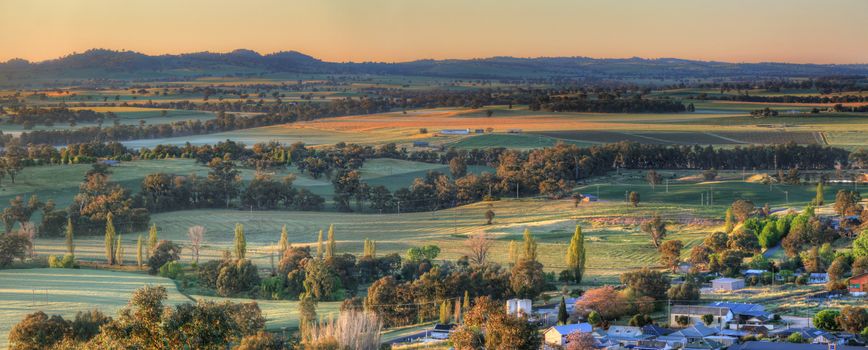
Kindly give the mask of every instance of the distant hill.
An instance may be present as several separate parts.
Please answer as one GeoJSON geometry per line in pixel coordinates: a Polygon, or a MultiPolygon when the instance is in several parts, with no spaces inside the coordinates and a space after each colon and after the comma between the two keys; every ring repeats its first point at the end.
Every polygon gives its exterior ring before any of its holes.
{"type": "Polygon", "coordinates": [[[16,59],[0,64],[0,82],[45,82],[63,79],[103,79],[140,80],[199,75],[252,74],[280,72],[340,74],[381,74],[427,76],[474,79],[577,78],[602,79],[673,79],[704,78],[787,77],[809,77],[849,75],[868,76],[868,64],[836,65],[774,63],[733,63],[676,59],[672,58],[650,59],[635,58],[623,59],[598,59],[583,57],[548,57],[532,58],[498,57],[474,59],[421,60],[397,63],[348,63],[326,62],[295,51],[280,52],[263,55],[254,51],[241,49],[226,53],[206,52],[152,56],[136,52],[94,49],[81,53],[73,54],[57,59],[34,63],[16,59]]]}

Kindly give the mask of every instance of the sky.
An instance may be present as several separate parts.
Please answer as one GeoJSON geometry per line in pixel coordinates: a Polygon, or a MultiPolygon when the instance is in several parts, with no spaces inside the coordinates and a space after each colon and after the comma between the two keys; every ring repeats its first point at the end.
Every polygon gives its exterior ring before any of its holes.
{"type": "Polygon", "coordinates": [[[533,57],[548,56],[584,56],[600,58],[664,57],[735,62],[778,61],[800,63],[868,63],[868,0],[427,0],[93,0],[0,0],[0,62],[16,57],[38,62],[93,48],[136,51],[151,54],[209,51],[222,53],[243,47],[263,53],[294,50],[328,61],[374,61],[395,62],[419,59],[472,58],[499,56],[533,57]]]}

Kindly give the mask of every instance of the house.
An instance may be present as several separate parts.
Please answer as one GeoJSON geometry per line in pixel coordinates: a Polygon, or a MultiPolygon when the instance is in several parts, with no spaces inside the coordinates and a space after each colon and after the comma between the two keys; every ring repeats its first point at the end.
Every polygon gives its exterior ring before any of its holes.
{"type": "Polygon", "coordinates": [[[694,342],[699,341],[707,337],[712,336],[719,334],[720,330],[718,328],[708,327],[701,324],[694,324],[694,325],[677,331],[667,336],[672,337],[681,337],[686,338],[687,342],[694,342]]]}
{"type": "Polygon", "coordinates": [[[467,135],[470,133],[470,129],[444,129],[439,131],[440,134],[449,135],[467,135]]]}
{"type": "Polygon", "coordinates": [[[759,325],[763,325],[770,320],[774,318],[774,314],[765,311],[764,306],[755,304],[724,302],[715,302],[708,304],[708,306],[721,307],[725,307],[730,309],[734,316],[734,324],[730,326],[738,329],[740,325],[751,325],[755,326],[759,325]]]}
{"type": "Polygon", "coordinates": [[[674,332],[672,329],[664,328],[654,324],[649,324],[651,325],[646,325],[641,328],[643,334],[649,335],[657,337],[670,334],[674,332]]]}
{"type": "Polygon", "coordinates": [[[808,280],[808,284],[824,284],[828,282],[828,274],[826,273],[811,273],[809,276],[808,280]]]}
{"type": "Polygon", "coordinates": [[[476,134],[481,134],[485,133],[485,130],[483,129],[475,129],[474,132],[476,134]]]}
{"type": "Polygon", "coordinates": [[[745,287],[744,279],[736,278],[727,278],[723,277],[712,280],[712,289],[715,291],[732,291],[742,289],[745,287]]]}
{"type": "Polygon", "coordinates": [[[764,273],[768,272],[764,270],[754,269],[749,269],[741,273],[746,277],[750,277],[754,276],[759,277],[764,273]]]}
{"type": "Polygon", "coordinates": [[[652,339],[652,336],[644,334],[640,327],[626,326],[619,326],[612,326],[606,331],[606,335],[611,342],[617,343],[625,347],[638,345],[639,341],[652,339]]]}
{"type": "Polygon", "coordinates": [[[512,315],[516,315],[520,313],[530,316],[532,313],[532,301],[529,299],[510,299],[506,301],[507,314],[512,315]]]}
{"type": "Polygon", "coordinates": [[[588,333],[592,332],[593,328],[589,323],[580,323],[578,324],[573,324],[549,327],[544,333],[544,343],[552,345],[563,346],[567,344],[567,336],[572,333],[577,332],[584,333],[588,333]]]}
{"type": "Polygon", "coordinates": [[[99,163],[110,167],[118,166],[120,163],[120,161],[116,160],[107,159],[103,160],[100,160],[99,163]]]}
{"type": "Polygon", "coordinates": [[[448,339],[450,334],[455,330],[456,326],[455,324],[444,324],[436,323],[430,333],[430,337],[434,339],[448,339]]]}
{"type": "Polygon", "coordinates": [[[522,133],[522,129],[509,129],[508,128],[507,133],[515,134],[520,133],[522,133]]]}
{"type": "Polygon", "coordinates": [[[799,343],[777,342],[755,341],[749,341],[741,344],[734,345],[728,348],[728,350],[864,350],[864,347],[836,345],[831,346],[826,344],[809,344],[799,343]]]}
{"type": "Polygon", "coordinates": [[[734,317],[734,315],[728,307],[718,306],[690,305],[674,305],[671,309],[671,314],[669,322],[672,325],[684,324],[684,317],[687,317],[687,325],[695,324],[703,322],[702,317],[705,315],[712,315],[715,323],[721,326],[731,321],[734,317]]]}
{"type": "Polygon", "coordinates": [[[734,344],[738,343],[739,337],[736,337],[724,335],[715,335],[713,336],[705,337],[704,340],[717,343],[724,347],[728,347],[734,344]]]}
{"type": "Polygon", "coordinates": [[[635,346],[631,349],[638,350],[668,350],[673,349],[665,341],[653,340],[644,340],[637,343],[639,344],[635,346]]]}
{"type": "Polygon", "coordinates": [[[430,146],[429,142],[425,141],[414,141],[413,143],[413,147],[430,147],[430,146]]]}
{"type": "Polygon", "coordinates": [[[848,291],[851,295],[856,296],[865,296],[868,291],[868,273],[864,273],[859,275],[851,277],[848,284],[848,291]]]}
{"type": "Polygon", "coordinates": [[[832,333],[815,328],[790,328],[786,329],[776,330],[769,333],[769,337],[775,337],[781,339],[785,339],[794,333],[799,333],[806,342],[817,344],[842,344],[843,340],[832,333]]]}
{"type": "Polygon", "coordinates": [[[683,348],[683,350],[716,350],[724,348],[722,344],[712,340],[701,339],[694,341],[688,342],[683,348]]]}

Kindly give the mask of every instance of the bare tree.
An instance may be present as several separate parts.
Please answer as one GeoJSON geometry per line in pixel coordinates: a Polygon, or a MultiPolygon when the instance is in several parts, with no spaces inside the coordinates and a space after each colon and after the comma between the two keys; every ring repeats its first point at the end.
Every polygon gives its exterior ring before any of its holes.
{"type": "Polygon", "coordinates": [[[29,250],[29,254],[31,258],[35,257],[35,239],[37,235],[37,230],[35,225],[28,221],[26,222],[22,222],[19,229],[19,234],[25,237],[29,240],[31,244],[29,250]]]}
{"type": "Polygon", "coordinates": [[[489,238],[487,232],[482,232],[469,236],[465,243],[470,251],[469,257],[472,262],[480,265],[485,263],[488,253],[493,243],[489,238]]]}
{"type": "Polygon", "coordinates": [[[199,258],[199,254],[201,246],[204,240],[204,235],[206,230],[203,226],[197,225],[189,228],[188,231],[188,236],[190,240],[191,244],[191,249],[194,261],[198,264],[199,258]]]}

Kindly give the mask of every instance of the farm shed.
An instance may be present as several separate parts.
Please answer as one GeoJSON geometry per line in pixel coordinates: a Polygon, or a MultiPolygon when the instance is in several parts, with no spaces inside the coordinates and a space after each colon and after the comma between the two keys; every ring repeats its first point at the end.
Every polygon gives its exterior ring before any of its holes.
{"type": "Polygon", "coordinates": [[[429,142],[425,141],[414,141],[413,143],[413,147],[428,147],[430,146],[429,142]]]}
{"type": "Polygon", "coordinates": [[[713,291],[732,291],[741,289],[745,287],[744,279],[732,278],[719,278],[711,281],[713,291]]]}
{"type": "Polygon", "coordinates": [[[449,135],[467,135],[470,133],[470,129],[444,129],[439,131],[440,134],[449,135]]]}

